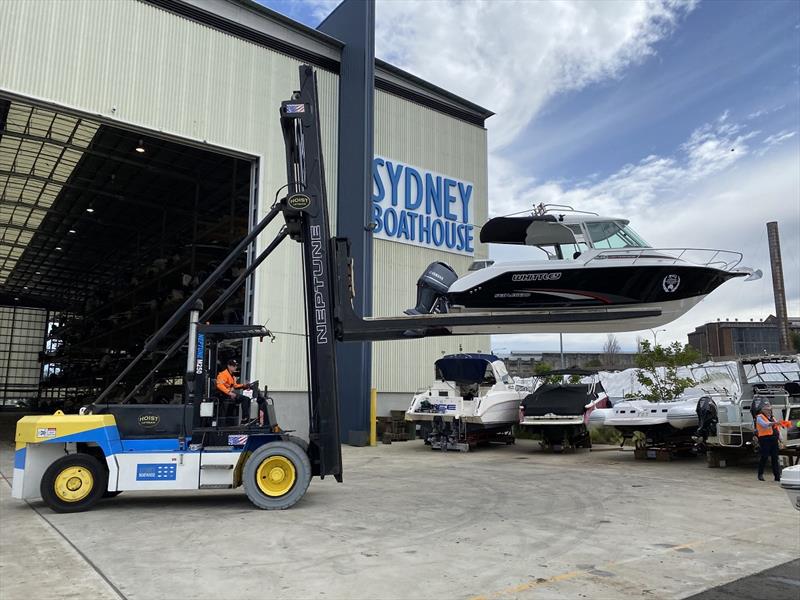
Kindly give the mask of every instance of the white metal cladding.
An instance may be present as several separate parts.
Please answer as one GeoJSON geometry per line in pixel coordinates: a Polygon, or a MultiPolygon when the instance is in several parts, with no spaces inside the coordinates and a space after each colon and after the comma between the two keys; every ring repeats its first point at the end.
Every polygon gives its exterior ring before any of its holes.
{"type": "MultiPolygon", "coordinates": [[[[375,154],[464,180],[473,182],[476,237],[480,225],[486,221],[488,210],[487,153],[486,130],[382,91],[375,91],[375,154]]],[[[416,280],[428,264],[437,260],[447,262],[461,275],[466,272],[473,258],[385,240],[374,239],[373,314],[377,316],[398,315],[416,303],[416,280]]],[[[432,363],[444,353],[463,351],[490,351],[490,336],[457,336],[398,342],[380,342],[373,345],[372,385],[380,392],[412,392],[430,383],[433,371],[432,363]]],[[[488,250],[476,240],[475,258],[486,258],[488,250]]]]}
{"type": "MultiPolygon", "coordinates": [[[[259,214],[264,215],[272,203],[275,191],[286,182],[283,143],[277,108],[297,87],[300,61],[135,0],[100,2],[92,0],[38,0],[34,2],[0,2],[0,91],[21,95],[167,135],[222,147],[260,158],[258,198],[259,214]]],[[[303,335],[303,313],[301,267],[298,244],[287,242],[258,273],[253,318],[279,332],[303,335]]],[[[303,390],[305,354],[300,336],[282,334],[274,345],[254,344],[255,377],[269,381],[273,389],[303,390]]],[[[338,75],[317,68],[324,156],[329,167],[326,178],[333,223],[335,225],[338,94],[338,75]]],[[[277,230],[277,223],[258,240],[262,248],[277,230]]]]}

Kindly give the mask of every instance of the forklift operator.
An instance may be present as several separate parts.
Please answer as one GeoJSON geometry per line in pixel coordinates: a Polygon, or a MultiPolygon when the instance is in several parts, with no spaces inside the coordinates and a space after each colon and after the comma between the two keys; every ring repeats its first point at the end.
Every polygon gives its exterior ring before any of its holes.
{"type": "Polygon", "coordinates": [[[250,398],[236,391],[236,390],[249,389],[250,383],[238,383],[235,373],[238,371],[238,362],[232,359],[228,361],[226,369],[217,374],[216,381],[216,387],[218,391],[239,403],[242,410],[242,424],[247,424],[250,420],[250,398]]]}

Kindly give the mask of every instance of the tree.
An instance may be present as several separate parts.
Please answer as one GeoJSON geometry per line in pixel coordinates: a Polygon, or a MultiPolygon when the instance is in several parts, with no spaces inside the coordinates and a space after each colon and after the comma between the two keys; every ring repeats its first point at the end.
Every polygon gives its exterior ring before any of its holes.
{"type": "Polygon", "coordinates": [[[539,362],[534,365],[533,372],[536,377],[542,378],[544,384],[561,383],[561,375],[548,375],[553,369],[547,362],[539,362]]]}
{"type": "Polygon", "coordinates": [[[681,345],[678,341],[666,347],[658,345],[652,348],[648,340],[642,340],[641,349],[634,359],[638,369],[636,373],[637,380],[645,389],[641,397],[651,402],[671,401],[678,397],[686,388],[692,386],[695,382],[692,378],[679,377],[677,373],[678,367],[698,362],[700,358],[699,352],[688,345],[681,345]]]}
{"type": "Polygon", "coordinates": [[[613,367],[616,363],[616,358],[620,351],[620,345],[615,335],[610,332],[607,337],[607,341],[604,345],[603,349],[605,364],[608,367],[613,367]]]}

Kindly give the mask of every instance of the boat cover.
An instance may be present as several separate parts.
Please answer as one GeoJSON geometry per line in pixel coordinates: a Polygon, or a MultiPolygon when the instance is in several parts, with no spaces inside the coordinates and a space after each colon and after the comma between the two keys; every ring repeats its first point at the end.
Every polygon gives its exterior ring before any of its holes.
{"type": "Polygon", "coordinates": [[[435,362],[438,378],[444,381],[453,381],[459,383],[479,383],[484,381],[487,368],[490,363],[500,359],[492,354],[457,354],[455,355],[447,355],[435,362]]]}
{"type": "Polygon", "coordinates": [[[584,384],[544,384],[526,397],[522,402],[524,416],[543,416],[547,414],[566,415],[583,415],[586,405],[597,399],[589,394],[589,386],[584,384]]]}
{"type": "Polygon", "coordinates": [[[550,215],[542,216],[512,217],[496,217],[486,222],[481,229],[480,238],[481,243],[493,243],[533,245],[575,244],[575,237],[570,229],[557,222],[554,216],[550,215]]]}

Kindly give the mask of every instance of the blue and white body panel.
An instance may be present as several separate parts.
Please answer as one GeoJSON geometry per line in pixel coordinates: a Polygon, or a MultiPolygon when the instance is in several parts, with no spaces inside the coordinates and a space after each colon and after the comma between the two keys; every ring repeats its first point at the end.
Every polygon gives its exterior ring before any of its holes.
{"type": "Polygon", "coordinates": [[[18,422],[12,489],[12,497],[25,500],[41,497],[40,482],[49,465],[66,454],[79,451],[78,444],[82,445],[84,450],[96,448],[92,453],[99,458],[101,451],[108,469],[107,491],[195,490],[205,488],[232,488],[241,485],[241,468],[247,453],[278,436],[245,435],[229,436],[230,446],[198,449],[186,445],[182,448],[177,438],[121,439],[112,415],[69,415],[57,414],[40,417],[25,417],[18,422]]]}

